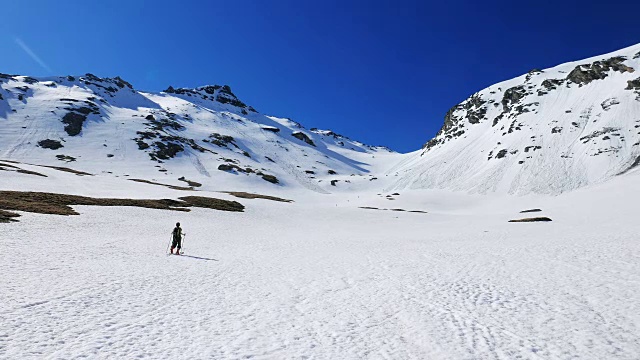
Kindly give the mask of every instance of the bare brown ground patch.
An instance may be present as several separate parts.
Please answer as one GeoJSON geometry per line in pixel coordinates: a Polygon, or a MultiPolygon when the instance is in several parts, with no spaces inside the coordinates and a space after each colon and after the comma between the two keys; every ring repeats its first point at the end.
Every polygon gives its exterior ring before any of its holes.
{"type": "Polygon", "coordinates": [[[6,223],[19,221],[14,218],[21,216],[19,214],[12,212],[1,210],[0,211],[0,223],[6,223]]]}
{"type": "Polygon", "coordinates": [[[43,177],[47,177],[46,175],[36,172],[28,170],[23,169],[17,166],[12,165],[0,162],[0,171],[11,171],[26,174],[39,176],[43,177]]]}
{"type": "Polygon", "coordinates": [[[93,174],[73,169],[65,167],[54,166],[42,165],[36,165],[34,166],[38,166],[54,169],[56,170],[74,174],[80,176],[94,176],[93,174]]]}
{"type": "MultiPolygon", "coordinates": [[[[24,163],[24,164],[29,165],[47,168],[70,173],[80,176],[93,176],[93,174],[73,169],[65,167],[43,165],[24,163]]],[[[46,175],[41,174],[27,170],[19,171],[19,172],[32,174],[46,177],[46,175]]],[[[23,163],[15,161],[7,160],[0,160],[4,163],[19,164],[23,164],[23,163]]],[[[9,167],[11,165],[6,164],[2,165],[9,167]]]]}
{"type": "Polygon", "coordinates": [[[380,208],[367,206],[358,207],[361,209],[373,210],[388,211],[403,212],[416,213],[420,213],[427,214],[428,212],[420,210],[408,210],[397,208],[388,209],[386,208],[380,208]]]}
{"type": "Polygon", "coordinates": [[[233,196],[246,199],[263,199],[281,202],[285,202],[289,203],[293,202],[293,200],[285,199],[273,196],[264,195],[244,192],[223,192],[233,196]]]}
{"type": "Polygon", "coordinates": [[[194,187],[201,187],[202,185],[203,184],[193,181],[189,180],[184,177],[182,177],[177,180],[181,181],[186,182],[189,186],[193,188],[194,187]]]}
{"type": "Polygon", "coordinates": [[[196,196],[187,196],[178,198],[190,205],[186,205],[189,206],[228,211],[234,211],[241,212],[245,209],[243,205],[235,201],[224,200],[215,198],[204,197],[196,196]]]}
{"type": "Polygon", "coordinates": [[[43,214],[66,215],[79,215],[71,206],[76,205],[103,206],[126,206],[165,210],[182,211],[188,212],[190,207],[195,207],[219,210],[240,212],[244,211],[244,206],[238,202],[213,198],[193,196],[183,197],[178,200],[170,199],[130,199],[96,198],[82,196],[52,193],[38,192],[0,191],[0,219],[7,219],[17,216],[13,211],[20,211],[43,214]]]}
{"type": "Polygon", "coordinates": [[[131,181],[142,183],[166,187],[175,190],[191,191],[195,191],[196,190],[192,187],[186,187],[178,186],[167,184],[160,183],[142,179],[128,179],[131,181]]]}

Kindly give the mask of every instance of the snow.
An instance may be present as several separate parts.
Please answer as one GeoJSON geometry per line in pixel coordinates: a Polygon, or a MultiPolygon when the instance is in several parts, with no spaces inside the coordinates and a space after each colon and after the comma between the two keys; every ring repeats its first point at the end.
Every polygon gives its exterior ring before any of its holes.
{"type": "MultiPolygon", "coordinates": [[[[221,90],[216,90],[212,96],[201,87],[183,94],[152,93],[117,87],[118,79],[102,79],[86,75],[69,78],[45,78],[35,82],[19,76],[0,76],[0,158],[40,165],[68,166],[94,174],[110,174],[114,177],[126,176],[180,185],[176,180],[181,177],[207,185],[219,182],[234,183],[232,190],[251,188],[278,191],[277,187],[298,188],[324,193],[336,190],[329,181],[337,180],[363,183],[363,189],[370,186],[367,174],[384,172],[390,162],[395,162],[403,156],[385,148],[368,146],[356,141],[319,134],[307,130],[293,120],[268,116],[239,107],[213,100],[221,90]],[[73,109],[93,103],[99,114],[89,113],[79,135],[71,136],[65,130],[61,119],[73,109]],[[175,158],[152,160],[149,155],[157,142],[178,144],[185,148],[175,158]],[[232,162],[244,169],[251,168],[255,173],[226,172],[218,170],[219,165],[232,162]],[[54,150],[37,147],[38,142],[46,139],[59,140],[64,147],[54,150]],[[212,143],[212,134],[231,137],[235,140],[225,146],[212,143]],[[274,185],[263,180],[255,172],[277,176],[280,184],[274,185]],[[149,133],[155,134],[153,138],[141,140],[151,148],[141,150],[136,140],[149,133]],[[301,131],[314,142],[314,147],[292,136],[301,131]],[[168,122],[160,130],[146,118],[151,115],[158,121],[168,122]],[[76,160],[70,164],[61,163],[57,155],[71,156],[76,160]],[[304,171],[315,171],[313,177],[304,171]],[[191,140],[199,149],[186,142],[191,140]],[[279,129],[278,133],[267,130],[279,129]]],[[[223,94],[227,98],[233,95],[223,94]]]]}
{"type": "Polygon", "coordinates": [[[483,105],[473,105],[471,98],[453,110],[452,115],[459,119],[452,128],[436,137],[440,143],[425,151],[419,151],[407,156],[390,174],[399,177],[389,189],[430,189],[437,188],[476,193],[508,193],[522,195],[531,193],[558,194],[605,181],[628,169],[640,156],[640,97],[637,91],[627,89],[628,82],[640,77],[639,44],[616,52],[543,70],[539,73],[533,72],[491,86],[473,95],[483,105]],[[564,80],[553,89],[548,89],[542,84],[547,80],[563,80],[577,66],[610,59],[615,56],[624,56],[623,65],[629,67],[628,71],[608,71],[605,78],[594,80],[585,85],[564,80]],[[507,90],[520,87],[524,97],[510,104],[510,110],[504,110],[507,90]],[[470,122],[470,114],[478,114],[482,109],[487,112],[475,123],[470,122]],[[504,158],[495,156],[504,150],[504,158]],[[607,128],[616,130],[603,133],[607,128]]]}
{"type": "MultiPolygon", "coordinates": [[[[502,110],[491,105],[483,121],[468,123],[468,109],[456,111],[463,134],[430,148],[403,155],[382,147],[369,146],[327,130],[307,129],[291,119],[268,116],[215,100],[222,87],[179,88],[180,94],[135,91],[116,79],[100,79],[93,76],[33,79],[0,75],[0,161],[47,177],[0,169],[0,190],[37,191],[112,198],[175,199],[188,194],[240,201],[246,208],[243,213],[194,208],[187,212],[124,207],[75,206],[77,217],[20,213],[19,222],[0,225],[0,352],[1,359],[138,358],[165,359],[640,359],[640,230],[636,209],[640,199],[640,168],[629,168],[638,156],[639,103],[634,92],[622,88],[639,73],[610,73],[608,77],[583,86],[560,87],[540,98],[535,111],[504,118],[495,128],[492,123],[502,110]],[[146,144],[179,142],[185,149],[173,158],[156,161],[134,141],[144,132],[157,132],[146,144]],[[77,103],[94,102],[98,113],[90,113],[78,136],[69,136],[60,119],[77,103]],[[178,220],[186,234],[183,256],[167,255],[170,233],[178,220]],[[226,191],[244,191],[292,199],[292,203],[234,197],[226,191]],[[184,187],[181,177],[203,184],[189,192],[129,180],[135,178],[184,187]],[[552,223],[512,223],[508,220],[547,215],[552,223]],[[55,151],[36,146],[43,139],[60,140],[64,147],[55,151]],[[159,131],[145,118],[150,115],[173,124],[159,131]],[[220,164],[235,164],[252,172],[217,170],[220,164]],[[93,174],[82,177],[50,166],[64,166],[93,174]],[[233,137],[233,143],[215,144],[213,134],[233,137]],[[277,176],[277,185],[263,180],[256,171],[277,176]],[[303,132],[315,145],[307,144],[291,134],[303,132]],[[503,135],[513,120],[523,129],[503,135]],[[76,157],[74,162],[59,161],[56,154],[76,157]],[[504,158],[495,158],[500,149],[508,149],[504,158]],[[555,125],[565,128],[561,133],[551,133],[555,125]],[[537,207],[542,212],[519,213],[537,207]]],[[[525,75],[478,92],[483,99],[500,103],[506,89],[524,83],[537,89],[545,78],[562,78],[580,62],[562,65],[527,79],[525,75]]],[[[585,61],[627,55],[626,65],[640,70],[637,46],[585,61]]],[[[520,104],[532,103],[536,95],[527,94],[520,104]]]]}
{"type": "MultiPolygon", "coordinates": [[[[23,213],[19,223],[3,224],[0,252],[6,255],[0,263],[0,358],[143,358],[166,359],[220,358],[315,358],[546,359],[585,358],[637,359],[640,355],[640,250],[635,205],[640,197],[639,174],[632,172],[609,182],[559,196],[504,196],[470,195],[440,190],[414,190],[386,199],[387,193],[355,192],[327,195],[306,191],[287,191],[294,203],[239,199],[247,208],[243,214],[196,208],[189,213],[133,208],[74,207],[81,215],[69,217],[23,213]],[[184,257],[165,255],[174,222],[180,221],[186,234],[184,257]],[[526,216],[518,211],[540,207],[553,223],[512,224],[506,220],[526,216]],[[363,209],[359,206],[427,211],[427,214],[363,209]]],[[[183,192],[104,176],[82,177],[62,172],[54,179],[15,174],[29,181],[19,183],[3,175],[0,187],[58,191],[67,186],[75,193],[94,196],[179,197],[183,192]]],[[[199,191],[197,195],[236,199],[227,194],[199,191]]],[[[38,169],[53,177],[55,169],[38,169]]]]}

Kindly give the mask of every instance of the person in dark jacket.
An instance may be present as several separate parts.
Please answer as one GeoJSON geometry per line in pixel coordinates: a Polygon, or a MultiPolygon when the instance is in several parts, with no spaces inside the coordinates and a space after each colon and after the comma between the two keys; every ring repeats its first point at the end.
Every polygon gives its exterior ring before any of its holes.
{"type": "Polygon", "coordinates": [[[172,234],[173,238],[171,248],[171,254],[173,254],[174,248],[178,248],[177,249],[175,254],[178,255],[180,254],[182,239],[182,228],[180,227],[180,223],[178,222],[173,230],[172,234]]]}

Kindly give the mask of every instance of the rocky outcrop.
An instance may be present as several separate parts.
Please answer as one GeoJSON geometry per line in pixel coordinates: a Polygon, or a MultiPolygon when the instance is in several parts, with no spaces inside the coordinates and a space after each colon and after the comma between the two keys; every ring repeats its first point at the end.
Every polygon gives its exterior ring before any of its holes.
{"type": "Polygon", "coordinates": [[[519,101],[527,95],[526,89],[522,86],[518,86],[507,89],[505,92],[501,103],[503,107],[503,112],[509,112],[514,104],[518,103],[519,101]]]}
{"type": "Polygon", "coordinates": [[[82,127],[84,123],[88,116],[78,113],[74,112],[70,112],[63,116],[62,121],[65,125],[64,129],[69,136],[75,136],[81,133],[82,127]]]}
{"type": "Polygon", "coordinates": [[[264,126],[260,129],[271,132],[276,133],[280,132],[280,129],[276,127],[266,126],[264,126]]]}
{"type": "Polygon", "coordinates": [[[627,81],[628,86],[624,89],[629,90],[640,90],[640,77],[634,80],[627,81]]]}
{"type": "Polygon", "coordinates": [[[541,84],[542,89],[538,89],[537,94],[539,95],[537,96],[542,96],[548,93],[553,90],[557,89],[559,86],[563,84],[565,80],[561,79],[545,79],[541,84]]]}
{"type": "Polygon", "coordinates": [[[239,146],[235,143],[235,139],[231,136],[226,135],[222,135],[218,133],[214,133],[209,136],[209,139],[202,140],[205,142],[208,142],[218,146],[228,148],[228,145],[233,145],[236,149],[239,146]]]}
{"type": "Polygon", "coordinates": [[[636,78],[638,79],[628,81],[627,84],[626,90],[634,90],[634,92],[638,95],[636,98],[637,101],[640,101],[640,78],[636,78]]]}
{"type": "Polygon", "coordinates": [[[316,146],[314,142],[305,134],[301,132],[297,131],[292,133],[292,136],[310,145],[315,147],[316,146]]]}
{"type": "Polygon", "coordinates": [[[230,105],[244,109],[243,114],[248,114],[248,112],[258,112],[252,107],[247,105],[236,97],[229,85],[208,85],[193,89],[185,88],[175,88],[170,86],[163,92],[171,94],[185,95],[189,97],[198,97],[204,100],[208,100],[230,105]]]}
{"type": "Polygon", "coordinates": [[[568,75],[566,79],[581,86],[588,84],[593,81],[605,79],[610,71],[614,71],[622,73],[627,72],[634,72],[634,69],[622,63],[627,59],[622,56],[618,56],[606,60],[596,61],[590,64],[577,65],[568,75]]]}
{"type": "MultiPolygon", "coordinates": [[[[88,73],[78,79],[82,84],[94,86],[101,89],[105,91],[108,96],[113,97],[121,90],[126,88],[130,91],[134,91],[133,86],[128,82],[117,76],[114,78],[101,78],[94,75],[90,73],[88,73]]],[[[70,76],[66,79],[70,81],[76,81],[75,77],[70,76]]]]}
{"type": "Polygon", "coordinates": [[[47,149],[56,150],[62,148],[63,146],[60,141],[56,140],[47,139],[40,141],[39,140],[38,145],[39,147],[47,149]]]}
{"type": "Polygon", "coordinates": [[[262,179],[269,182],[274,184],[278,184],[279,182],[279,181],[275,176],[271,175],[263,174],[262,177],[262,179]]]}

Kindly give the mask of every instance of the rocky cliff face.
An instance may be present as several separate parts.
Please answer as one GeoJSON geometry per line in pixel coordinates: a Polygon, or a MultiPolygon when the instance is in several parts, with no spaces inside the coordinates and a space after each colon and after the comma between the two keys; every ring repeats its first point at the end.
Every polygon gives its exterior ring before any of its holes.
{"type": "Polygon", "coordinates": [[[494,85],[475,94],[453,108],[446,114],[444,124],[436,136],[425,144],[421,151],[396,169],[400,178],[395,187],[444,188],[483,193],[496,191],[522,194],[529,193],[558,193],[605,180],[634,168],[640,161],[640,45],[636,45],[613,53],[542,70],[535,69],[517,78],[494,85]]]}

